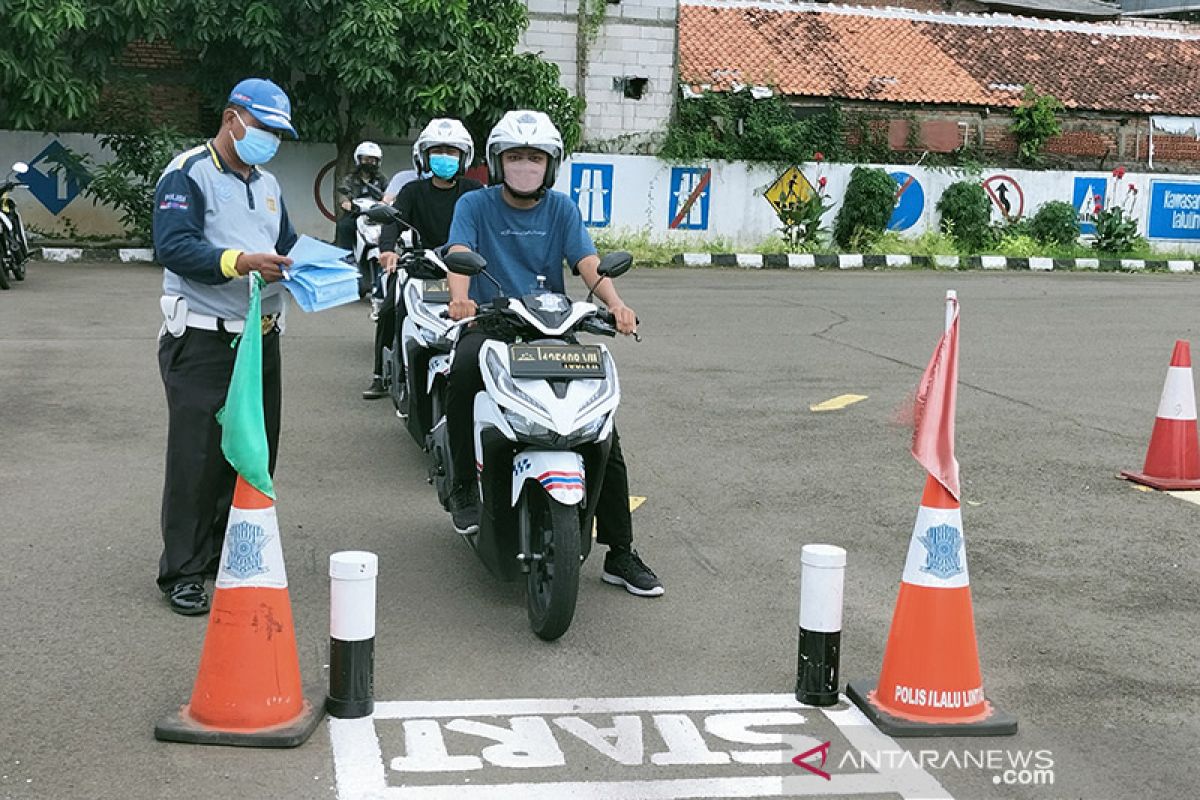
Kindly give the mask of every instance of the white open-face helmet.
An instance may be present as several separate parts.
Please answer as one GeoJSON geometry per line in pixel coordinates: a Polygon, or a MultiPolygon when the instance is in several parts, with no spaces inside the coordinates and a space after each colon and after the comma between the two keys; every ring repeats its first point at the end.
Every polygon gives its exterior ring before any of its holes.
{"type": "Polygon", "coordinates": [[[503,170],[500,156],[505,151],[518,148],[533,148],[547,153],[550,157],[543,183],[545,189],[551,188],[555,182],[558,169],[563,159],[564,147],[560,133],[548,116],[543,112],[528,110],[514,110],[506,113],[490,132],[487,142],[486,155],[490,181],[494,184],[503,183],[503,170]]]}
{"type": "Polygon", "coordinates": [[[354,160],[356,166],[361,165],[363,157],[372,157],[378,160],[381,165],[383,155],[381,147],[376,143],[369,141],[362,141],[355,149],[353,154],[354,160]]]}
{"type": "Polygon", "coordinates": [[[417,138],[413,148],[414,165],[419,173],[431,173],[427,155],[430,149],[440,146],[448,146],[458,150],[464,155],[460,160],[460,173],[470,166],[474,158],[474,148],[473,139],[461,121],[449,118],[438,118],[430,121],[417,138]]]}

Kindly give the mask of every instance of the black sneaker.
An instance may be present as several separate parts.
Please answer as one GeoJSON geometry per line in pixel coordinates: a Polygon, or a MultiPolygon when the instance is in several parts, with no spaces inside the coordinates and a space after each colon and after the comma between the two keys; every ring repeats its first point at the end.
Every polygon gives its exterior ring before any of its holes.
{"type": "Polygon", "coordinates": [[[663,595],[664,589],[661,582],[655,574],[640,558],[636,551],[631,549],[610,549],[605,558],[602,576],[602,580],[607,583],[624,587],[629,592],[635,595],[645,597],[653,597],[663,595]]]}
{"type": "Polygon", "coordinates": [[[449,500],[450,510],[453,525],[457,533],[464,535],[478,532],[480,515],[476,489],[472,484],[454,490],[449,500]]]}
{"type": "Polygon", "coordinates": [[[387,391],[380,376],[375,376],[372,381],[368,389],[362,392],[362,396],[364,400],[373,400],[380,399],[387,396],[387,391]]]}

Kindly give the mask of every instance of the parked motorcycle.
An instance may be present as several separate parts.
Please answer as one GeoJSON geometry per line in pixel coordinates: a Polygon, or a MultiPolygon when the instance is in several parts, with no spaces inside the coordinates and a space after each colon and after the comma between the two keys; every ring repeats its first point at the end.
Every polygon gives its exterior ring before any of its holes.
{"type": "MultiPolygon", "coordinates": [[[[474,406],[475,457],[481,504],[479,531],[463,536],[492,573],[505,581],[525,576],[529,623],[537,636],[549,641],[564,635],[572,620],[577,598],[580,565],[590,552],[592,526],[611,442],[615,412],[621,398],[615,362],[604,344],[579,344],[577,334],[616,335],[614,315],[590,302],[572,302],[567,296],[543,290],[521,297],[500,297],[479,309],[475,317],[455,323],[449,337],[454,338],[471,322],[498,338],[485,341],[478,356],[485,389],[476,395],[474,406]]],[[[448,508],[450,490],[455,483],[444,414],[435,422],[432,432],[433,479],[443,506],[448,508]]],[[[478,254],[458,251],[443,258],[447,269],[458,274],[486,276],[499,286],[478,254]]],[[[599,273],[610,280],[626,272],[633,263],[629,253],[612,253],[600,261],[599,273]]]]}
{"type": "Polygon", "coordinates": [[[19,176],[25,174],[29,168],[24,162],[16,162],[5,180],[0,183],[0,289],[10,289],[9,276],[18,281],[25,280],[25,264],[30,256],[30,249],[21,216],[11,196],[12,189],[23,184],[19,176]]]}

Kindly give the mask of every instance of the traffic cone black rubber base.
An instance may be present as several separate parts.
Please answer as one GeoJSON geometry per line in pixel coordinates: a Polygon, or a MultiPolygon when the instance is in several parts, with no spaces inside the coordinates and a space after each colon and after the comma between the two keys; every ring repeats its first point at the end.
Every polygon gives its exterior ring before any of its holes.
{"type": "Polygon", "coordinates": [[[181,706],[178,711],[167,716],[155,726],[155,738],[161,741],[228,746],[274,748],[289,748],[301,745],[308,739],[324,716],[323,711],[305,699],[301,712],[295,719],[283,724],[255,730],[223,730],[204,725],[194,720],[188,712],[188,705],[181,706]]]}
{"type": "Polygon", "coordinates": [[[871,721],[884,734],[894,737],[922,737],[993,736],[1013,735],[1017,733],[1018,725],[1016,717],[997,709],[988,701],[989,714],[985,719],[972,722],[930,722],[916,721],[895,716],[876,706],[869,698],[878,683],[878,677],[854,681],[847,683],[846,695],[871,721]]]}

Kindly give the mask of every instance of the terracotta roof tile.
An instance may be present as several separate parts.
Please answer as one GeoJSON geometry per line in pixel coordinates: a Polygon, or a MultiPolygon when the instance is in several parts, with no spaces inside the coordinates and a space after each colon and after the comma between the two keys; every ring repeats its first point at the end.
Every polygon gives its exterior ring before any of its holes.
{"type": "Polygon", "coordinates": [[[1078,23],[993,15],[944,14],[906,10],[730,0],[684,0],[679,11],[680,82],[725,91],[737,84],[776,86],[784,95],[957,105],[1017,106],[1021,101],[1021,85],[1031,84],[1041,92],[1054,94],[1067,108],[1200,116],[1200,35],[1132,27],[1126,23],[1078,23]]]}

